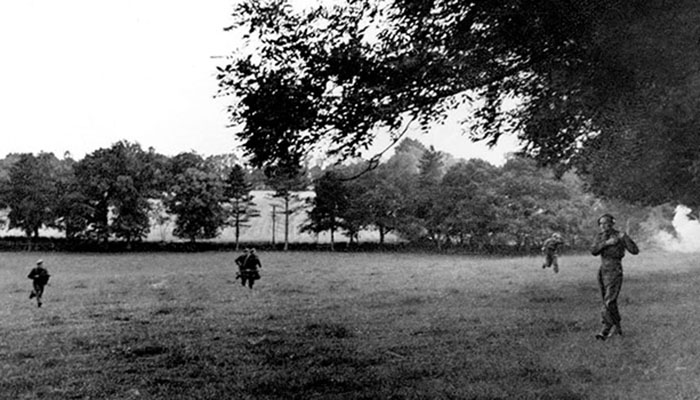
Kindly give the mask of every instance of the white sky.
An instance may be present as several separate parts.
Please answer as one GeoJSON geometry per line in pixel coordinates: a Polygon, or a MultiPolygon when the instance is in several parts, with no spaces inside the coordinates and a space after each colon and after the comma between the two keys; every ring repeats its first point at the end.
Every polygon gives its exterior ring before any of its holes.
{"type": "MultiPolygon", "coordinates": [[[[60,157],[68,150],[76,159],[121,140],[137,142],[145,149],[152,146],[160,153],[171,155],[186,151],[207,155],[233,152],[237,146],[225,112],[226,100],[213,98],[216,93],[215,67],[223,62],[210,57],[228,54],[239,45],[233,33],[222,30],[232,22],[233,0],[1,0],[0,5],[0,132],[3,139],[0,145],[0,158],[11,152],[52,152],[60,157]]],[[[504,154],[516,148],[513,140],[505,141],[494,150],[468,142],[455,123],[438,128],[439,134],[411,136],[461,158],[481,157],[495,164],[502,163],[504,154]]]]}

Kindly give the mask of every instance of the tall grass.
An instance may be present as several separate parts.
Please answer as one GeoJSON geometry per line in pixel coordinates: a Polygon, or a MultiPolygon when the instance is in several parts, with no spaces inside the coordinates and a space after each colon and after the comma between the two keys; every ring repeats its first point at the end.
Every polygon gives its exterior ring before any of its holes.
{"type": "Polygon", "coordinates": [[[0,265],[0,367],[0,397],[4,399],[420,399],[650,399],[699,398],[700,374],[697,339],[700,280],[697,255],[657,253],[625,258],[625,280],[620,301],[625,337],[597,343],[592,336],[599,327],[600,302],[595,276],[598,260],[589,256],[563,256],[559,275],[540,268],[540,258],[478,258],[461,256],[282,252],[262,254],[263,278],[251,292],[233,280],[232,253],[104,255],[2,253],[0,265]],[[41,309],[28,299],[30,282],[25,275],[40,256],[53,275],[41,309]]]}

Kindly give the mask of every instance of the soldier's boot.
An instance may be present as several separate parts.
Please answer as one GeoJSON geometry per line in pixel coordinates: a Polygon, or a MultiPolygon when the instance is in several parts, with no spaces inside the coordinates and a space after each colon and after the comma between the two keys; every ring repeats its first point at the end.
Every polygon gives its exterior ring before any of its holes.
{"type": "Polygon", "coordinates": [[[29,296],[29,299],[33,299],[36,295],[37,294],[33,291],[32,291],[29,296]]]}
{"type": "Polygon", "coordinates": [[[610,331],[611,327],[609,326],[605,326],[600,332],[595,335],[595,338],[598,340],[605,341],[610,335],[610,331]]]}

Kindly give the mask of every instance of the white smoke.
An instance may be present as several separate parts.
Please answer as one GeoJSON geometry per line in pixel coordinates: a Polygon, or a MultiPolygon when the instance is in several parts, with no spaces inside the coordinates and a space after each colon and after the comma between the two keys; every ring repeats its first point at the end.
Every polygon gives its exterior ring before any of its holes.
{"type": "Polygon", "coordinates": [[[682,205],[677,205],[672,223],[675,231],[675,236],[663,230],[657,234],[656,238],[660,245],[666,250],[680,252],[700,252],[700,221],[690,218],[691,209],[682,205]]]}

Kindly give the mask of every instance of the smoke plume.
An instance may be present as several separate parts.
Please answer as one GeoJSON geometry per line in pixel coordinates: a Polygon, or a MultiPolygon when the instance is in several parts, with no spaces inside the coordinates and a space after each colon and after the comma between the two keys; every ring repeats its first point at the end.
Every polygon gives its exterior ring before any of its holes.
{"type": "Polygon", "coordinates": [[[677,205],[672,223],[675,231],[675,235],[664,231],[658,233],[656,238],[660,245],[666,250],[680,252],[700,252],[700,221],[690,218],[691,209],[682,205],[677,205]]]}

